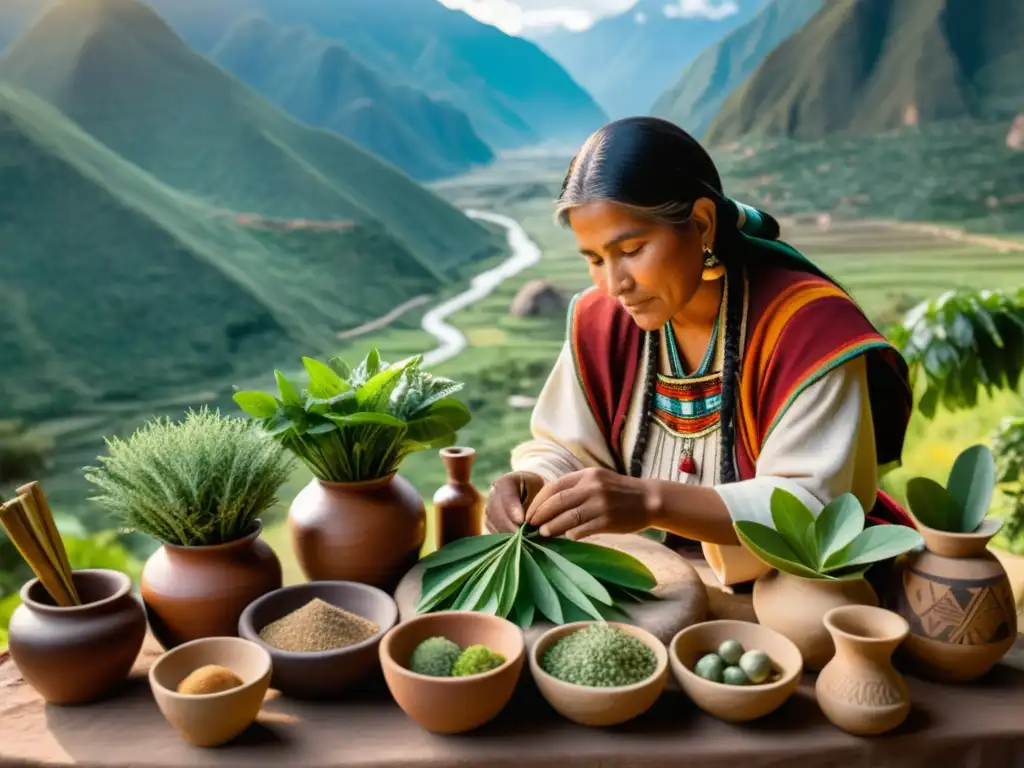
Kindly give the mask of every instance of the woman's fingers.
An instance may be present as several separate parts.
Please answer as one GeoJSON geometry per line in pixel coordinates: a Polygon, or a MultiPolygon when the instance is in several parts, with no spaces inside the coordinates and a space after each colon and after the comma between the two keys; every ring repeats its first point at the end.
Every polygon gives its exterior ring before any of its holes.
{"type": "Polygon", "coordinates": [[[565,533],[566,538],[577,541],[584,539],[590,536],[610,531],[611,523],[604,515],[593,517],[580,525],[572,528],[565,533]]]}
{"type": "Polygon", "coordinates": [[[519,499],[519,492],[518,479],[512,475],[503,475],[493,484],[487,497],[486,510],[486,516],[491,528],[496,532],[502,533],[515,531],[521,524],[521,519],[524,514],[519,499]]]}
{"type": "Polygon", "coordinates": [[[586,500],[586,494],[580,488],[578,484],[578,478],[568,475],[554,482],[544,486],[532,503],[527,514],[527,521],[532,525],[541,529],[542,535],[553,535],[548,533],[551,523],[565,514],[570,513],[570,519],[573,510],[583,505],[586,500]]]}

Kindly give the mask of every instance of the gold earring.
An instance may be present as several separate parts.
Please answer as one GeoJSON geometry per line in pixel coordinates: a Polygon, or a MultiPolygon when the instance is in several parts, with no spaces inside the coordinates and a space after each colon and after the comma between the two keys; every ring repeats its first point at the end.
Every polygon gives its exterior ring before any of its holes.
{"type": "Polygon", "coordinates": [[[703,247],[704,259],[704,268],[702,274],[702,280],[707,281],[714,281],[722,278],[725,273],[725,267],[717,256],[713,252],[706,243],[703,247]]]}

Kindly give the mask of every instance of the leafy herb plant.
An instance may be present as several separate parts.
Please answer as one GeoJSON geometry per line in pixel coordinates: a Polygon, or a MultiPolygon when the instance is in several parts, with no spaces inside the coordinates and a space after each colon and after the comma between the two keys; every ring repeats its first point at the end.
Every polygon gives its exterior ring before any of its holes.
{"type": "Polygon", "coordinates": [[[513,533],[487,534],[457,540],[421,560],[425,567],[417,613],[445,610],[475,611],[508,618],[524,628],[543,618],[557,624],[581,620],[609,620],[623,617],[621,605],[655,598],[650,592],[657,584],[653,574],[636,558],[608,547],[556,537],[541,537],[536,529],[525,524],[513,533]]]}
{"type": "Polygon", "coordinates": [[[1011,509],[1004,522],[1003,532],[1011,545],[1017,541],[1024,529],[1024,416],[1006,417],[993,435],[992,444],[997,466],[997,481],[1011,501],[1011,509]]]}
{"type": "Polygon", "coordinates": [[[929,478],[919,477],[911,479],[907,485],[907,500],[913,515],[924,525],[937,530],[958,533],[970,533],[978,529],[988,512],[995,489],[997,469],[993,454],[987,446],[980,444],[968,448],[959,454],[952,468],[945,487],[929,478]]]}
{"type": "Polygon", "coordinates": [[[817,518],[795,495],[777,488],[771,498],[772,527],[753,521],[736,521],[735,528],[739,538],[758,559],[780,571],[803,578],[833,580],[862,578],[872,564],[895,557],[920,545],[923,541],[919,533],[909,527],[894,525],[882,525],[865,528],[866,516],[857,498],[851,494],[843,494],[824,507],[817,518]]]}
{"type": "Polygon", "coordinates": [[[414,452],[454,444],[458,432],[472,417],[467,407],[453,396],[464,385],[422,370],[422,355],[393,364],[382,362],[375,348],[353,369],[336,357],[325,363],[305,356],[302,360],[310,381],[302,391],[279,371],[275,371],[279,395],[256,391],[239,391],[233,396],[236,403],[263,426],[267,433],[301,459],[315,477],[326,482],[359,482],[382,478],[396,471],[405,457],[414,452]]]}
{"type": "Polygon", "coordinates": [[[254,531],[257,520],[277,503],[276,493],[289,476],[293,463],[280,446],[264,438],[252,422],[211,412],[205,407],[198,412],[189,411],[181,423],[157,417],[126,439],[107,438],[108,455],[99,457],[100,467],[85,467],[84,477],[101,491],[92,498],[121,521],[126,528],[149,535],[163,543],[186,546],[214,545],[236,540],[254,531]]]}

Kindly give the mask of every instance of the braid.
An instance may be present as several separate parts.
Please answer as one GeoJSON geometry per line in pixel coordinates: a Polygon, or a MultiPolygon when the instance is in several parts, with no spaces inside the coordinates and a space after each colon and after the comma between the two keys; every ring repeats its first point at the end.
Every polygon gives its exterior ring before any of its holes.
{"type": "Polygon", "coordinates": [[[722,383],[722,399],[720,420],[722,453],[721,462],[721,479],[723,483],[731,483],[738,479],[734,460],[735,430],[733,426],[737,402],[737,384],[740,353],[740,337],[742,329],[744,285],[742,268],[731,258],[726,264],[726,277],[729,287],[726,311],[724,353],[722,383]]]}
{"type": "Polygon", "coordinates": [[[649,351],[648,365],[645,374],[643,397],[643,407],[640,426],[630,463],[628,475],[641,478],[653,411],[659,360],[659,350],[660,336],[658,332],[647,332],[647,336],[649,351]]]}

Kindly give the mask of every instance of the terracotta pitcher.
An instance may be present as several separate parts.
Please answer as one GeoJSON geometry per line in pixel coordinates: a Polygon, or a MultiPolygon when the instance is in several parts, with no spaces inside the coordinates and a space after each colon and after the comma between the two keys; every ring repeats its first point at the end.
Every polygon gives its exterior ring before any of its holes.
{"type": "Polygon", "coordinates": [[[842,580],[806,579],[782,572],[773,570],[756,579],[753,590],[753,606],[758,622],[781,633],[798,646],[803,657],[805,669],[815,672],[823,668],[834,655],[834,643],[824,624],[824,615],[833,608],[851,605],[879,606],[879,600],[873,588],[865,579],[842,580]]]}
{"type": "Polygon", "coordinates": [[[166,650],[188,641],[211,636],[237,636],[238,619],[248,604],[258,597],[282,586],[282,570],[279,560],[269,545],[259,538],[263,526],[257,522],[256,530],[236,541],[210,546],[179,546],[164,544],[147,561],[141,577],[141,591],[152,633],[166,650]]]}
{"type": "Polygon", "coordinates": [[[456,540],[481,534],[483,523],[483,497],[471,482],[471,472],[476,456],[475,450],[467,447],[447,447],[438,452],[445,465],[448,476],[447,484],[438,489],[433,498],[435,521],[435,544],[438,549],[456,540]]]}
{"type": "Polygon", "coordinates": [[[970,681],[983,675],[996,665],[1013,645],[1017,636],[1017,613],[1010,581],[1002,564],[986,547],[1001,526],[1001,521],[986,518],[976,532],[966,534],[944,532],[916,523],[925,543],[925,550],[906,553],[898,560],[887,605],[909,622],[910,634],[900,651],[920,676],[934,681],[950,683],[970,681]]]}
{"type": "Polygon", "coordinates": [[[146,634],[146,620],[142,605],[131,593],[132,582],[127,575],[117,571],[101,569],[73,570],[72,579],[83,605],[66,607],[56,605],[37,578],[25,584],[21,592],[22,603],[15,609],[10,620],[8,641],[11,655],[26,681],[48,702],[54,704],[84,704],[100,698],[113,691],[129,674],[141,649],[146,634]]]}
{"type": "Polygon", "coordinates": [[[383,478],[360,483],[328,483],[315,478],[300,492],[291,505],[289,519],[293,548],[302,570],[308,580],[345,580],[363,583],[391,592],[402,577],[418,560],[426,532],[426,510],[420,494],[408,480],[394,473],[383,478]]]}
{"type": "Polygon", "coordinates": [[[845,606],[830,610],[823,620],[835,643],[835,655],[818,676],[815,687],[818,704],[828,719],[836,726],[856,735],[873,735],[890,731],[904,722],[910,710],[910,694],[902,677],[894,668],[891,661],[892,654],[909,633],[909,625],[901,616],[885,609],[868,606],[845,606]]]}

